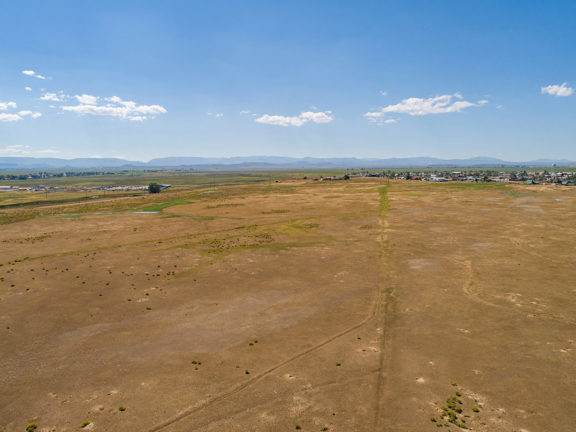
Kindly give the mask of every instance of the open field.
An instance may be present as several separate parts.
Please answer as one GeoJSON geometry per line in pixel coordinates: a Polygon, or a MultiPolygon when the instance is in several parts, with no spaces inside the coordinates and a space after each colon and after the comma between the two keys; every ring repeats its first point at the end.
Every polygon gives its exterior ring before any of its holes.
{"type": "Polygon", "coordinates": [[[29,204],[37,199],[6,196],[0,203],[0,432],[22,432],[33,422],[39,431],[137,431],[148,432],[231,431],[351,431],[418,432],[467,429],[483,432],[576,432],[576,189],[563,187],[492,184],[390,182],[375,178],[324,183],[288,179],[277,184],[259,176],[256,183],[182,185],[157,195],[101,196],[93,199],[63,194],[52,202],[29,204]]]}

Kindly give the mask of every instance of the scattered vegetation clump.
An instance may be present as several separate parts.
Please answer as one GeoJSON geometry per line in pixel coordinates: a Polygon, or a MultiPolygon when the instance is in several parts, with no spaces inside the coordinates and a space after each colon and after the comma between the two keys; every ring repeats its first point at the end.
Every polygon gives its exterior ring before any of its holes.
{"type": "Polygon", "coordinates": [[[126,407],[122,405],[120,406],[118,407],[120,408],[118,408],[120,412],[122,412],[126,411],[126,407]]]}
{"type": "Polygon", "coordinates": [[[91,421],[85,420],[84,422],[83,420],[81,427],[84,428],[91,424],[91,421]]]}
{"type": "MultiPolygon", "coordinates": [[[[436,424],[437,427],[448,426],[452,424],[462,429],[469,429],[466,418],[470,416],[464,414],[464,403],[460,398],[463,394],[459,391],[455,391],[454,395],[447,397],[445,405],[441,407],[442,413],[441,411],[440,420],[433,416],[430,417],[430,421],[436,424]],[[447,423],[442,424],[442,420],[447,421],[447,423]]],[[[480,409],[476,406],[472,407],[472,412],[478,413],[480,409]]],[[[456,383],[452,382],[451,385],[456,386],[456,383]]]]}
{"type": "Polygon", "coordinates": [[[26,432],[34,432],[38,427],[37,423],[33,422],[34,423],[29,423],[26,427],[26,432]]]}

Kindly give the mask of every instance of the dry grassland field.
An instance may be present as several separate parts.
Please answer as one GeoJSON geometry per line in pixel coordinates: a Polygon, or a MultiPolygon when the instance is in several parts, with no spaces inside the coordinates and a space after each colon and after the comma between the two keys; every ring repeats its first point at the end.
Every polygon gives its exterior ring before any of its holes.
{"type": "Polygon", "coordinates": [[[576,189],[567,187],[487,184],[438,184],[357,179],[337,182],[285,181],[278,183],[192,188],[181,186],[156,195],[96,199],[84,202],[1,209],[0,260],[0,431],[136,431],[140,432],[245,431],[358,431],[411,432],[471,430],[481,432],[576,432],[576,189]]]}

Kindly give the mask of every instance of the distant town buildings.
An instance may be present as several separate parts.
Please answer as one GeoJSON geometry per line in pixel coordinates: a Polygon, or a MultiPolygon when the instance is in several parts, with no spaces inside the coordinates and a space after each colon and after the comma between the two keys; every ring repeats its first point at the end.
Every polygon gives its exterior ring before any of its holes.
{"type": "Polygon", "coordinates": [[[378,177],[390,179],[401,180],[436,182],[489,182],[539,184],[555,184],[559,185],[572,186],[576,185],[576,172],[572,171],[566,171],[550,172],[546,170],[542,171],[507,171],[479,170],[470,170],[449,171],[441,170],[413,171],[391,170],[386,170],[379,172],[368,171],[348,170],[347,175],[351,177],[378,177]]]}

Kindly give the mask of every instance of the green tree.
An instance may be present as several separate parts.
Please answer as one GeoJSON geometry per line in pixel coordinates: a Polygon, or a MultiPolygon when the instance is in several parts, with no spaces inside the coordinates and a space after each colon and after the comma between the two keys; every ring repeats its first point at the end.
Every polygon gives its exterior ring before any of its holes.
{"type": "Polygon", "coordinates": [[[160,193],[161,189],[161,186],[157,183],[150,183],[148,187],[148,192],[152,194],[155,193],[160,193]]]}

